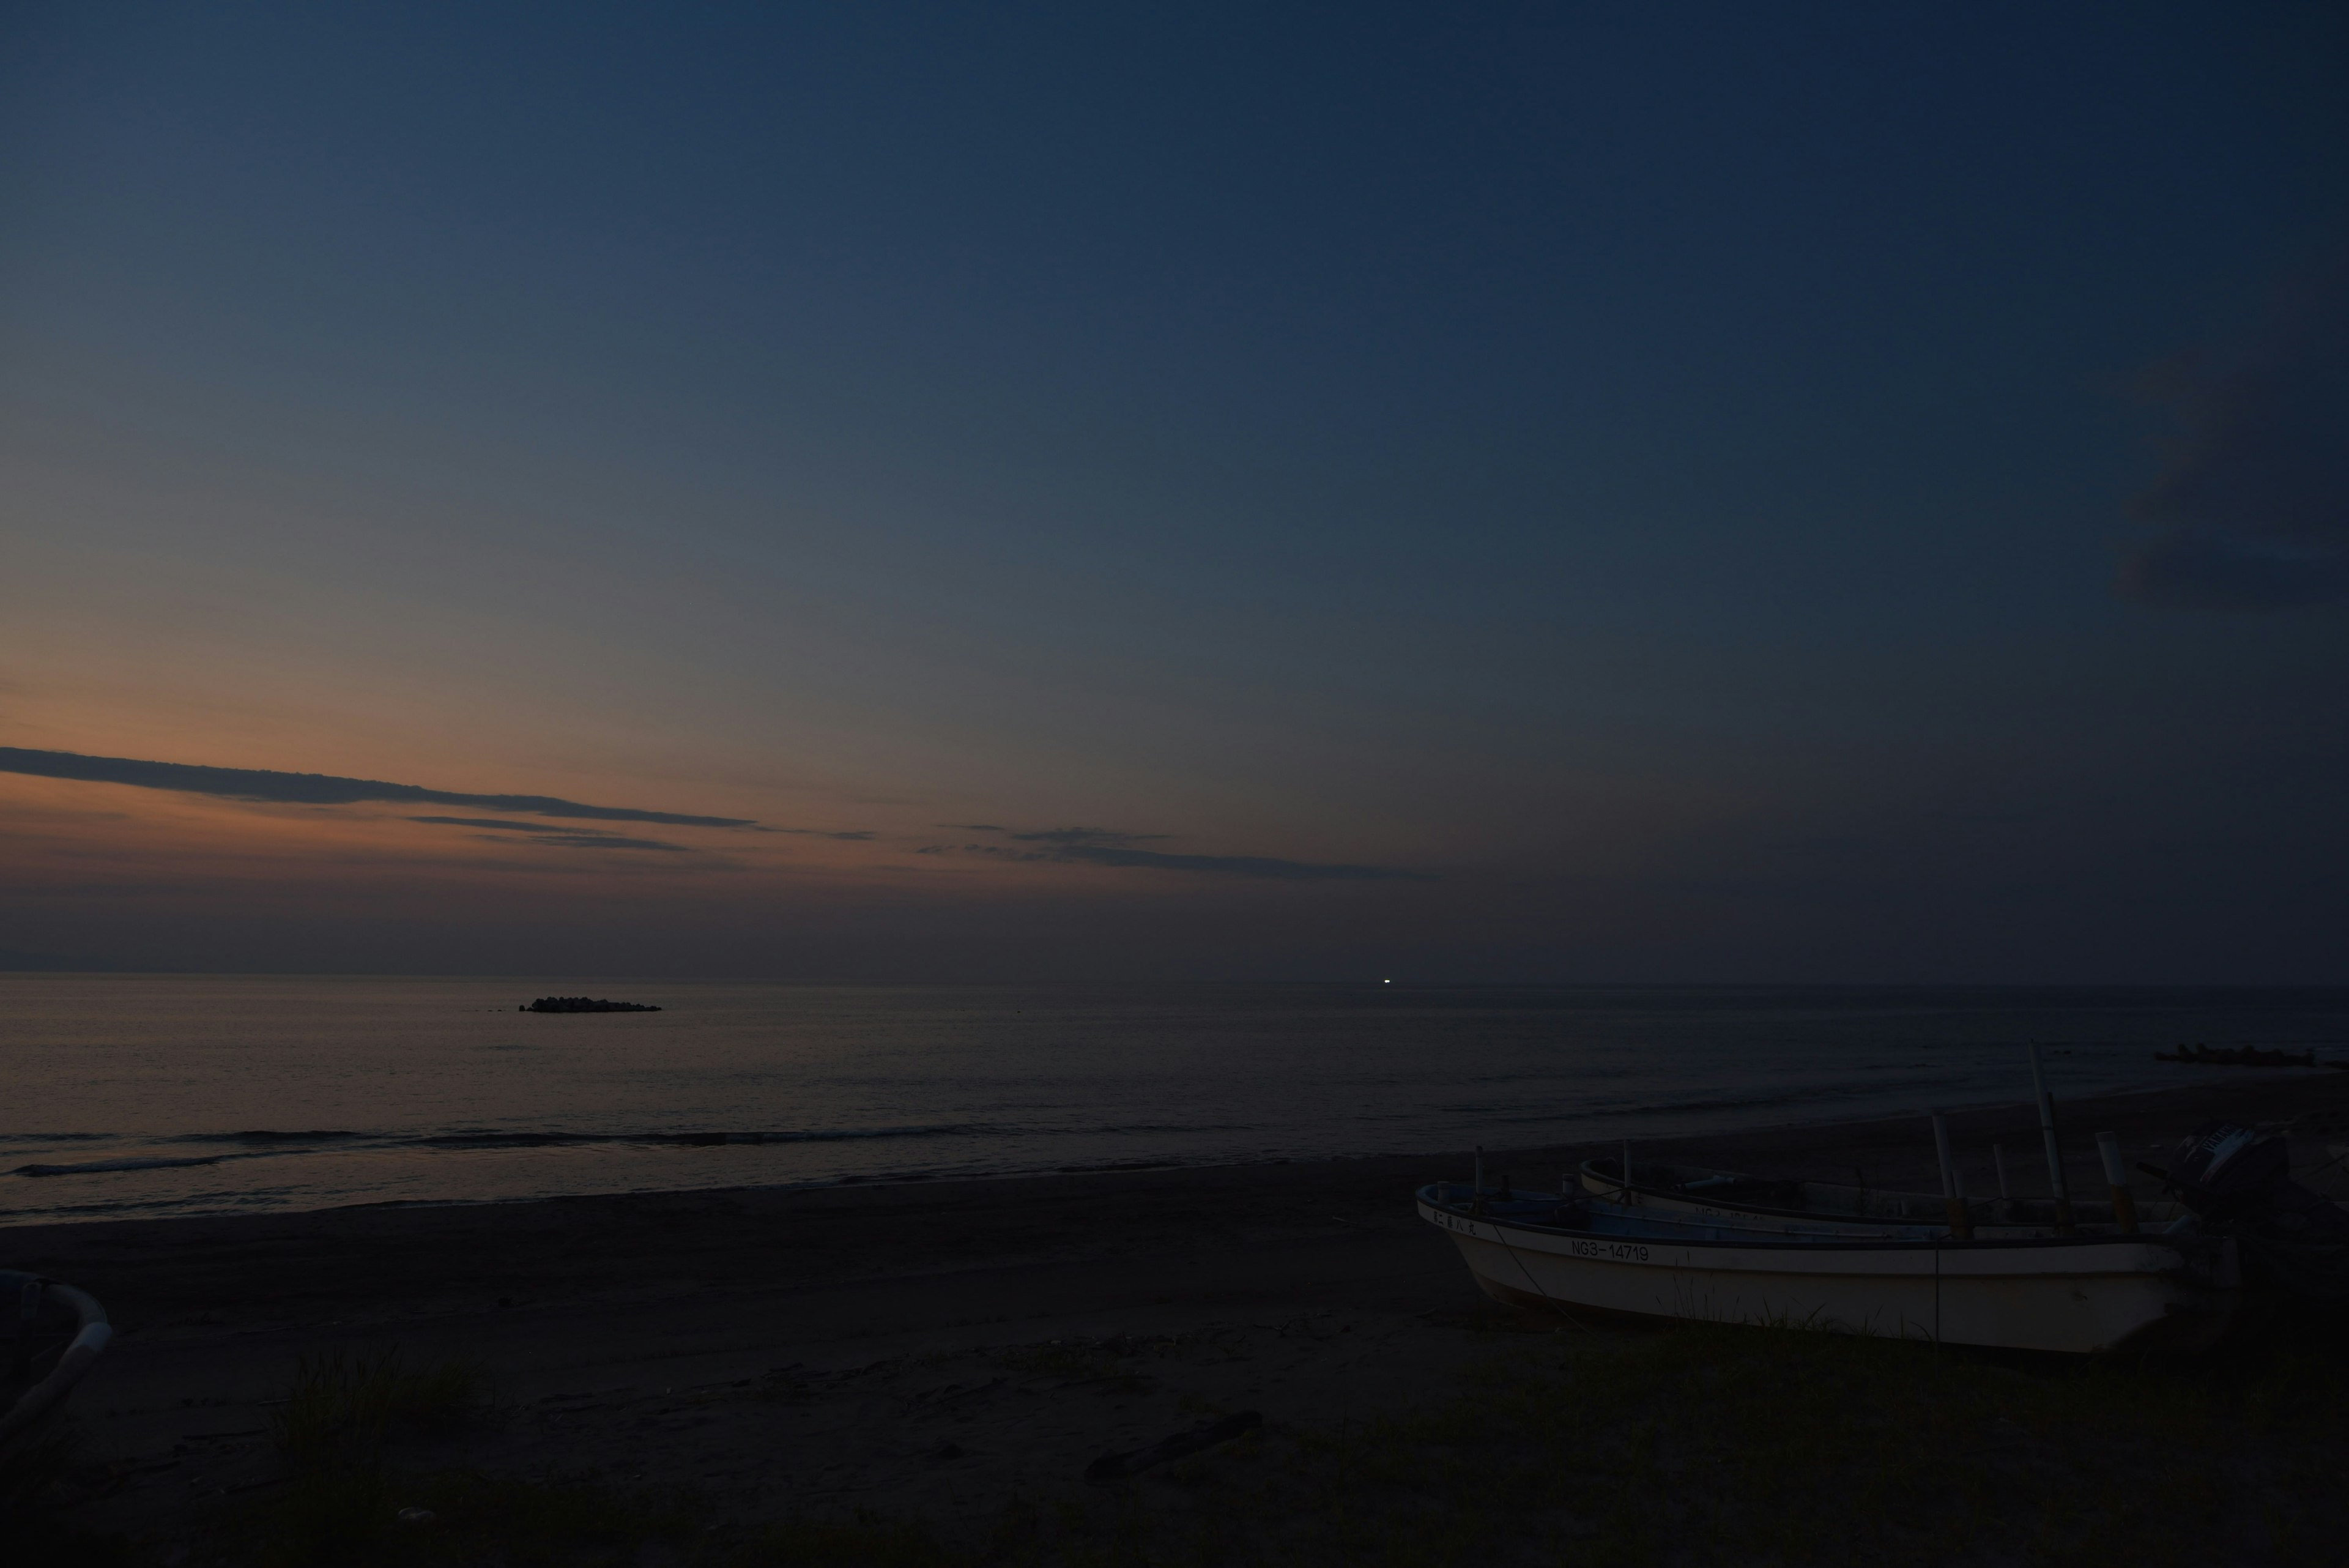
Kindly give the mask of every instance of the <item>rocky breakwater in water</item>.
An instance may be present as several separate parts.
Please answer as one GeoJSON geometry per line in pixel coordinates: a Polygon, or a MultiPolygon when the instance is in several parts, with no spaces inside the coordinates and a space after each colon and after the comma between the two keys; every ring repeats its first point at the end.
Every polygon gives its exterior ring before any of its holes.
{"type": "Polygon", "coordinates": [[[659,1006],[584,997],[542,997],[517,1010],[545,1013],[619,1012],[646,1012],[662,1011],[659,1006]]]}

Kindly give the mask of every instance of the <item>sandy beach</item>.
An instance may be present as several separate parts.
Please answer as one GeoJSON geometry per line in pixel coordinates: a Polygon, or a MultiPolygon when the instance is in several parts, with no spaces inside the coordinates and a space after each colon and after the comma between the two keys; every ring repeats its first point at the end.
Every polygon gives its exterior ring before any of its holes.
{"type": "MultiPolygon", "coordinates": [[[[398,1208],[22,1228],[0,1231],[0,1258],[90,1288],[110,1309],[119,1337],[77,1396],[88,1526],[159,1540],[219,1503],[274,1486],[280,1471],[264,1424],[304,1358],[398,1351],[410,1366],[461,1359],[487,1373],[499,1418],[419,1449],[418,1463],[696,1490],[716,1522],[872,1511],[953,1528],[999,1511],[1006,1499],[1073,1492],[1086,1463],[1241,1408],[1261,1410],[1271,1431],[1333,1427],[1438,1398],[1470,1362],[1507,1348],[1513,1320],[1479,1296],[1449,1243],[1413,1217],[1408,1194],[1422,1180],[1468,1173],[1466,1151],[1413,1157],[1199,1169],[1103,1171],[1005,1180],[583,1198],[512,1205],[398,1208]]],[[[2063,1107],[2075,1189],[2093,1189],[2095,1130],[2118,1130],[2134,1158],[2153,1158],[2205,1118],[2295,1119],[2295,1168],[2306,1172],[2349,1124],[2349,1074],[2199,1074],[2194,1085],[2063,1107]]],[[[1930,1187],[1932,1147],[1921,1116],[1653,1142],[1637,1152],[1777,1173],[1930,1187]]],[[[2014,1106],[1954,1118],[1976,1191],[1991,1189],[1989,1142],[2001,1137],[2022,1190],[2044,1183],[2029,1111],[2014,1106]]],[[[1604,1147],[1487,1151],[1495,1168],[1544,1186],[1604,1147]]]]}

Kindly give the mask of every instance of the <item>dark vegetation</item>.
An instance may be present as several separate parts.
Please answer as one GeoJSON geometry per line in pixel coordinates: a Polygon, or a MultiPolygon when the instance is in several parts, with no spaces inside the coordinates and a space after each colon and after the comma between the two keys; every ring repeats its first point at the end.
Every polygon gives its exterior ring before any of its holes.
{"type": "Polygon", "coordinates": [[[272,1427],[286,1479],[203,1520],[188,1538],[138,1544],[71,1536],[44,1505],[72,1463],[55,1444],[2,1477],[16,1540],[66,1549],[73,1562],[292,1568],[667,1563],[708,1568],[1269,1565],[1637,1564],[2287,1563],[2338,1560],[2349,1524],[2342,1412],[2349,1407],[2349,1357],[2331,1323],[2270,1319],[2219,1354],[2189,1362],[2042,1361],[1800,1332],[1688,1326],[1646,1332],[1494,1334],[1490,1356],[1453,1399],[1407,1414],[1327,1428],[1272,1428],[1127,1482],[1008,1500],[984,1528],[948,1531],[871,1514],[760,1527],[725,1521],[697,1497],[409,1467],[395,1460],[409,1439],[501,1418],[474,1368],[405,1366],[395,1358],[306,1363],[272,1427]]]}
{"type": "MultiPolygon", "coordinates": [[[[2174,1053],[2153,1052],[2153,1060],[2199,1064],[2287,1067],[2312,1067],[2319,1065],[2313,1050],[2294,1052],[2252,1046],[2222,1047],[2180,1044],[2174,1053]]],[[[2337,1068],[2349,1068],[2349,1062],[2328,1061],[2321,1064],[2337,1068]]]]}

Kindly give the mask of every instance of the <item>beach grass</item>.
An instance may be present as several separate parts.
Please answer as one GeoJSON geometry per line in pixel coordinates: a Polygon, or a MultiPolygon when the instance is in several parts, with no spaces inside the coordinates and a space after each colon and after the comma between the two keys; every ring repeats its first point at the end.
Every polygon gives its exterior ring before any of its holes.
{"type": "MultiPolygon", "coordinates": [[[[402,1488],[416,1485],[386,1464],[386,1447],[397,1436],[443,1437],[490,1418],[494,1408],[480,1367],[460,1360],[409,1366],[396,1347],[372,1355],[327,1355],[302,1359],[284,1402],[271,1413],[268,1432],[285,1470],[285,1487],[254,1511],[259,1527],[241,1532],[254,1562],[288,1565],[369,1561],[380,1556],[384,1528],[404,1506],[427,1506],[398,1501],[402,1488]]],[[[543,1534],[545,1510],[524,1507],[514,1516],[532,1535],[543,1534]]],[[[475,1477],[476,1490],[497,1483],[475,1477]]],[[[537,1494],[524,1487],[523,1502],[537,1494]]]]}
{"type": "Polygon", "coordinates": [[[484,1373],[472,1362],[450,1361],[409,1367],[396,1347],[373,1355],[353,1356],[338,1353],[302,1359],[285,1402],[273,1412],[268,1425],[272,1440],[291,1473],[301,1475],[364,1471],[378,1468],[384,1443],[398,1428],[426,1436],[444,1436],[485,1419],[492,1408],[484,1373]]]}
{"type": "Polygon", "coordinates": [[[1399,1416],[1282,1434],[1174,1466],[1166,1481],[1055,1514],[1039,1513],[1018,1557],[1073,1564],[1362,1564],[1399,1568],[1473,1563],[1830,1564],[2106,1562],[2142,1564],[2315,1561],[2339,1542],[2349,1514],[2336,1480],[2349,1449],[2339,1429],[2349,1362],[2326,1324],[2272,1324],[2224,1355],[2188,1362],[2002,1356],[1845,1335],[1695,1325],[1497,1350],[1452,1400],[1399,1416]]]}
{"type": "MultiPolygon", "coordinates": [[[[307,1369],[306,1454],[325,1457],[216,1540],[221,1561],[285,1568],[378,1564],[675,1563],[704,1568],[1220,1568],[1228,1564],[1437,1568],[1456,1564],[1830,1564],[2126,1562],[2139,1565],[2320,1562],[2349,1526],[2340,1412],[2349,1407],[2349,1356],[2330,1322],[2304,1316],[2254,1324],[2224,1352],[2189,1360],[2035,1358],[1799,1331],[1706,1326],[1496,1334],[1452,1397],[1398,1415],[1267,1431],[1122,1484],[1005,1501],[994,1520],[948,1528],[872,1513],[753,1527],[727,1522],[702,1499],[450,1472],[400,1472],[347,1435],[429,1384],[416,1372],[352,1364],[307,1369]],[[398,1524],[399,1508],[429,1510],[429,1525],[398,1524]]],[[[462,1408],[478,1396],[442,1393],[429,1407],[462,1408]]]]}
{"type": "Polygon", "coordinates": [[[1141,1391],[1149,1386],[1149,1378],[1129,1367],[1112,1349],[1089,1344],[1068,1344],[1057,1340],[1040,1345],[1017,1347],[1001,1353],[997,1360],[1007,1369],[1030,1376],[1054,1380],[1065,1384],[1106,1384],[1129,1391],[1141,1391]]]}

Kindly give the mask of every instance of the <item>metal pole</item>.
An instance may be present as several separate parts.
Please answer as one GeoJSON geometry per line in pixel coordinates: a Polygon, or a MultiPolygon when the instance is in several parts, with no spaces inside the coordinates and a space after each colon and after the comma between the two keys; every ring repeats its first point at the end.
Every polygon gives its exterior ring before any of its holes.
{"type": "Polygon", "coordinates": [[[1929,1114],[1934,1137],[1951,1231],[1957,1240],[1970,1240],[1971,1236],[1971,1218],[1965,1202],[1961,1179],[1953,1158],[1945,1118],[1940,1109],[1932,1109],[1929,1114]]]}
{"type": "Polygon", "coordinates": [[[1992,1147],[1999,1197],[2002,1203],[2010,1199],[2010,1192],[2002,1144],[1994,1141],[1992,1147]]]}
{"type": "Polygon", "coordinates": [[[2048,1166],[2058,1234],[2068,1236],[2075,1233],[2075,1219],[2063,1168],[2051,1097],[2045,1088],[2039,1044],[2034,1041],[2030,1043],[2029,1053],[2046,1160],[2048,1166]]]}
{"type": "Polygon", "coordinates": [[[2096,1140],[2110,1190],[2118,1229],[2125,1234],[2137,1234],[2140,1231],[2132,1194],[2127,1184],[2127,1174],[2117,1134],[2108,1131],[2096,1134],[2096,1140]]]}
{"type": "Polygon", "coordinates": [[[1622,1189],[1621,1201],[1629,1205],[1636,1201],[1632,1193],[1632,1172],[1630,1144],[1627,1138],[1621,1145],[1620,1169],[1622,1189]]]}
{"type": "Polygon", "coordinates": [[[1485,1189],[1484,1161],[1481,1146],[1476,1146],[1475,1153],[1474,1178],[1474,1192],[1480,1196],[1485,1189]]]}

